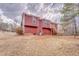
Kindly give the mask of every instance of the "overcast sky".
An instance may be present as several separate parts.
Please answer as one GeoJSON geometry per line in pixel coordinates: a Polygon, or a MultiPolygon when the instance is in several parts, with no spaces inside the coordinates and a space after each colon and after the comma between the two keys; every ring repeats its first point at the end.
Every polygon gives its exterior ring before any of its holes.
{"type": "Polygon", "coordinates": [[[7,3],[3,3],[1,4],[0,2],[0,11],[1,9],[0,14],[2,10],[2,12],[3,14],[8,17],[13,18],[20,14],[24,7],[23,8],[23,4],[19,4],[7,3]]]}
{"type": "Polygon", "coordinates": [[[23,10],[24,11],[27,13],[35,14],[36,15],[42,17],[42,16],[48,19],[53,19],[51,18],[55,19],[54,18],[60,19],[61,14],[59,13],[51,13],[53,12],[49,13],[48,11],[54,11],[55,8],[57,7],[59,10],[61,6],[62,8],[62,4],[58,4],[48,3],[44,4],[36,3],[31,3],[29,4],[30,3],[26,4],[22,3],[24,4],[20,3],[0,3],[0,16],[2,14],[9,18],[14,19],[22,14],[23,10]],[[52,9],[53,7],[54,9],[52,9]]]}

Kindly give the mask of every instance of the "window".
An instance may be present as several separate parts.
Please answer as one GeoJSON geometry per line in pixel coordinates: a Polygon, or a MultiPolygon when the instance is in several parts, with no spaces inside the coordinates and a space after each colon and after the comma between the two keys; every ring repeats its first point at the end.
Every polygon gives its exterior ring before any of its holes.
{"type": "Polygon", "coordinates": [[[48,21],[45,20],[44,23],[45,25],[49,25],[48,21]]]}
{"type": "Polygon", "coordinates": [[[36,18],[34,16],[32,19],[32,24],[36,24],[36,18]]]}

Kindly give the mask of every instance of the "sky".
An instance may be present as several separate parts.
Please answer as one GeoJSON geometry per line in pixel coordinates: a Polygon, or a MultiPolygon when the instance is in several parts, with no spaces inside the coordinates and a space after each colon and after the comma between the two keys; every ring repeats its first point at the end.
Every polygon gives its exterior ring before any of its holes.
{"type": "Polygon", "coordinates": [[[6,16],[10,18],[13,18],[20,14],[21,14],[21,12],[24,7],[23,8],[22,4],[18,4],[8,3],[0,3],[0,14],[2,10],[2,13],[6,16]]]}
{"type": "Polygon", "coordinates": [[[61,17],[61,13],[59,11],[61,8],[62,10],[63,4],[59,3],[55,4],[56,3],[43,3],[45,4],[39,3],[25,3],[27,4],[23,3],[0,3],[0,15],[3,15],[8,18],[12,19],[17,22],[19,22],[21,21],[17,19],[21,19],[21,16],[23,12],[27,13],[28,14],[32,14],[36,16],[40,16],[39,17],[47,19],[52,21],[59,22],[59,21],[61,17]]]}

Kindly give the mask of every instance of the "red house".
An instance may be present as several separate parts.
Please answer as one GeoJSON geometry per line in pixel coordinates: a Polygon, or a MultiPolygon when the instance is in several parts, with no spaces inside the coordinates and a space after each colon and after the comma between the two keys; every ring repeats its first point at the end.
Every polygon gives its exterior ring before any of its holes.
{"type": "Polygon", "coordinates": [[[32,15],[30,15],[23,13],[22,16],[22,21],[23,33],[29,33],[41,35],[56,35],[57,33],[57,24],[56,23],[52,23],[51,21],[43,19],[40,18],[32,15]]]}

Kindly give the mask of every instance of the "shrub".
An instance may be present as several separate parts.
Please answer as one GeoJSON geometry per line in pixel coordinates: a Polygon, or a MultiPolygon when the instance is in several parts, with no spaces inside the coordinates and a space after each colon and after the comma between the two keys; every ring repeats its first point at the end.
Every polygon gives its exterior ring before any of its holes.
{"type": "Polygon", "coordinates": [[[20,35],[23,35],[23,31],[21,27],[16,27],[16,33],[20,35]]]}

